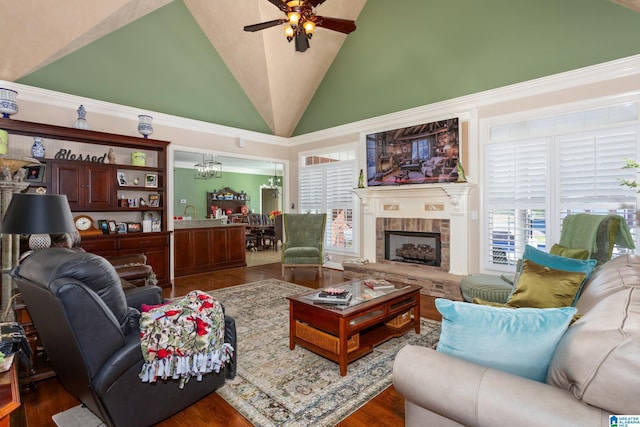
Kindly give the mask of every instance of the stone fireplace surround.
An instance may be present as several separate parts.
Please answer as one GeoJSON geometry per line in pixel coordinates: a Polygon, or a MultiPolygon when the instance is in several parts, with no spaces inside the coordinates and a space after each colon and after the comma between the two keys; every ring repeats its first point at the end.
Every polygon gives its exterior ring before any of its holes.
{"type": "Polygon", "coordinates": [[[469,196],[475,185],[467,183],[444,183],[409,186],[373,187],[353,190],[360,199],[363,210],[363,257],[370,263],[362,265],[344,264],[345,277],[353,278],[378,277],[401,283],[423,285],[422,293],[433,296],[461,300],[459,285],[460,280],[469,273],[469,253],[467,244],[469,232],[470,213],[469,208],[469,196]],[[441,267],[410,264],[384,260],[384,229],[402,231],[423,231],[441,233],[441,267]]]}

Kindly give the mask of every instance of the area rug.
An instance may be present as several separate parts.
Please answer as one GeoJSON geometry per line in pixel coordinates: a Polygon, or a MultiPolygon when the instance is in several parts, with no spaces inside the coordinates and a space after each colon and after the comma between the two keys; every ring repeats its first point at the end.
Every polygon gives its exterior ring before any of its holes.
{"type": "MultiPolygon", "coordinates": [[[[224,304],[227,313],[235,318],[238,338],[237,349],[238,361],[236,378],[228,382],[216,392],[254,425],[264,427],[333,426],[354,412],[389,386],[392,381],[392,367],[395,356],[401,348],[408,344],[419,345],[435,348],[440,334],[440,323],[421,318],[421,334],[416,334],[412,331],[399,338],[394,338],[374,348],[373,352],[349,364],[346,377],[339,376],[339,365],[298,346],[293,350],[289,350],[289,306],[287,296],[310,290],[304,287],[278,280],[265,280],[209,292],[224,304]]],[[[61,427],[100,426],[92,419],[80,419],[80,417],[94,416],[87,410],[79,406],[54,416],[54,421],[61,427]]]]}
{"type": "Polygon", "coordinates": [[[277,280],[268,280],[210,292],[225,305],[226,311],[236,319],[238,342],[238,366],[236,378],[216,392],[255,425],[264,427],[273,426],[332,426],[352,413],[381,392],[391,384],[393,362],[398,351],[408,343],[435,348],[440,332],[440,322],[422,319],[421,334],[417,335],[413,331],[375,347],[373,352],[349,364],[346,376],[340,377],[338,365],[298,346],[293,351],[289,349],[289,305],[286,296],[310,290],[308,288],[277,280]]]}

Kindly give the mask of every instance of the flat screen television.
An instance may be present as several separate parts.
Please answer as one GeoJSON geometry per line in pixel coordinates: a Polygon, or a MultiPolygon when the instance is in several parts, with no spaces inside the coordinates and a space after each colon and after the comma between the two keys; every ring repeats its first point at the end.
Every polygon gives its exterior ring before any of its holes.
{"type": "Polygon", "coordinates": [[[369,134],[366,137],[367,159],[367,178],[368,186],[378,186],[454,182],[458,180],[458,169],[457,165],[460,151],[460,145],[459,118],[453,118],[439,121],[369,134]]]}

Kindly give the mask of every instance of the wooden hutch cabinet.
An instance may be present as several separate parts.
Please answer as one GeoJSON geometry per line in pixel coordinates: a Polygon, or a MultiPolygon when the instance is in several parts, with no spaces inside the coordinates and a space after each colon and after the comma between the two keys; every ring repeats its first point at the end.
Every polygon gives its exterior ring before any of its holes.
{"type": "Polygon", "coordinates": [[[46,149],[45,158],[39,159],[45,168],[44,180],[30,183],[30,191],[39,191],[54,194],[66,194],[74,216],[81,214],[91,216],[99,229],[98,220],[107,221],[121,225],[120,233],[107,227],[103,234],[82,237],[82,246],[85,250],[104,256],[137,253],[144,253],[153,269],[161,286],[170,286],[169,257],[170,233],[167,228],[166,197],[167,149],[169,142],[165,141],[43,124],[0,118],[0,128],[9,132],[9,151],[22,150],[16,154],[29,155],[34,136],[42,138],[46,149]],[[143,224],[143,216],[154,217],[155,227],[153,232],[123,232],[136,230],[143,224]],[[133,152],[142,154],[146,161],[144,166],[132,165],[133,152]]]}
{"type": "Polygon", "coordinates": [[[73,211],[93,211],[97,209],[108,210],[113,206],[116,198],[115,182],[112,165],[95,164],[87,165],[76,162],[54,160],[46,163],[50,165],[51,187],[51,194],[65,194],[73,211]]]}

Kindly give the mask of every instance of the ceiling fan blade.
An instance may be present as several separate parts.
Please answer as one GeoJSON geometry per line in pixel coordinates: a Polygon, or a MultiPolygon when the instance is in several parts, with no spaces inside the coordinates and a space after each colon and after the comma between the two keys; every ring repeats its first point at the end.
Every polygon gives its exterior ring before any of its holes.
{"type": "Polygon", "coordinates": [[[316,26],[343,33],[348,34],[354,31],[356,28],[355,22],[351,20],[318,16],[315,16],[315,19],[314,19],[316,26]]]}
{"type": "Polygon", "coordinates": [[[298,52],[304,52],[310,47],[309,42],[304,32],[301,32],[296,35],[295,40],[295,50],[298,52]]]}
{"type": "Polygon", "coordinates": [[[324,3],[325,0],[307,0],[306,3],[315,8],[316,7],[323,3],[324,3]]]}
{"type": "Polygon", "coordinates": [[[274,20],[256,24],[250,25],[244,27],[244,31],[253,32],[259,31],[268,28],[282,24],[289,21],[286,19],[276,19],[278,20],[274,20]]]}
{"type": "Polygon", "coordinates": [[[286,3],[283,2],[283,0],[267,0],[271,3],[277,7],[282,11],[285,13],[287,13],[287,7],[286,3]]]}

